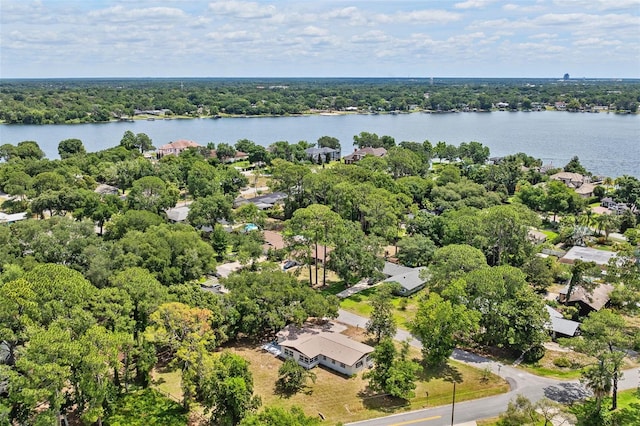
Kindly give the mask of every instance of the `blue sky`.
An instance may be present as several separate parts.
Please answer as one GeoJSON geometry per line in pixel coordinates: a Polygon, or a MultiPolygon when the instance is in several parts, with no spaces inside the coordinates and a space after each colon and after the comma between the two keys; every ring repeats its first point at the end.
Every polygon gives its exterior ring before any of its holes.
{"type": "Polygon", "coordinates": [[[305,1],[179,0],[1,0],[0,5],[0,76],[4,78],[73,77],[457,77],[560,77],[566,72],[574,78],[640,78],[640,0],[480,0],[438,1],[368,0],[356,1],[322,0],[305,1]]]}

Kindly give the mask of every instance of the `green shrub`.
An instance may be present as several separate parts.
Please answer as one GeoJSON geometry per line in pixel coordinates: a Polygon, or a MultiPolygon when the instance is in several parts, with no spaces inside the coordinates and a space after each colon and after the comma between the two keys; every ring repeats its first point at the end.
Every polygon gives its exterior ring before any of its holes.
{"type": "Polygon", "coordinates": [[[532,363],[537,361],[543,357],[545,353],[545,349],[544,346],[540,345],[532,348],[524,354],[524,361],[528,363],[532,363]]]}
{"type": "Polygon", "coordinates": [[[564,357],[560,357],[553,360],[553,364],[558,367],[563,368],[567,368],[571,366],[573,364],[572,363],[568,358],[564,357]]]}

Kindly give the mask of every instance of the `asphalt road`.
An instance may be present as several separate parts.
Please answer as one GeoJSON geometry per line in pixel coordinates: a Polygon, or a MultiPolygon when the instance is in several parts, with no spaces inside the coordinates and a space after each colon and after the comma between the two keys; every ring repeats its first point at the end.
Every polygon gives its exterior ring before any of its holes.
{"type": "MultiPolygon", "coordinates": [[[[474,354],[456,349],[453,354],[452,358],[481,369],[489,368],[493,373],[502,377],[510,384],[511,390],[504,394],[455,404],[453,424],[459,424],[496,416],[505,411],[510,400],[521,394],[533,401],[537,401],[545,397],[563,403],[568,403],[585,398],[590,394],[577,380],[565,381],[537,376],[511,366],[502,364],[474,354]]],[[[348,424],[355,426],[440,426],[452,424],[452,406],[450,405],[419,410],[348,424]]],[[[640,369],[625,370],[618,384],[619,390],[638,388],[640,381],[640,369]]],[[[364,328],[368,319],[345,311],[340,309],[337,321],[353,326],[364,328]]],[[[409,339],[411,345],[420,348],[421,343],[405,330],[397,330],[396,339],[402,341],[409,339]]]]}

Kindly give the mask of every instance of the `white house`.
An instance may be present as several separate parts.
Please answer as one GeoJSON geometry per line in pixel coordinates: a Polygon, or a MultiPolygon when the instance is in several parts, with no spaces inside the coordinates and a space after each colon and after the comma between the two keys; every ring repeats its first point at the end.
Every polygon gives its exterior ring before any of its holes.
{"type": "Polygon", "coordinates": [[[280,355],[285,358],[293,358],[300,365],[307,369],[322,365],[345,375],[350,376],[372,366],[372,361],[368,358],[375,348],[356,341],[340,333],[314,328],[306,328],[300,329],[292,326],[288,326],[278,333],[278,346],[281,351],[280,355]]]}

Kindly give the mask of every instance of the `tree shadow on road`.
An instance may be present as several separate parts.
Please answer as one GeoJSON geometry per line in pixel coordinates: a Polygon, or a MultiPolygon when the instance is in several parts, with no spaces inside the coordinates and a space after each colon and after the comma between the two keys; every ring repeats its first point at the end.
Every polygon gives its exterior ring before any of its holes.
{"type": "Polygon", "coordinates": [[[587,398],[591,396],[590,392],[585,389],[584,387],[577,383],[559,383],[558,385],[554,385],[544,388],[544,393],[547,398],[565,404],[570,404],[587,398]]]}

